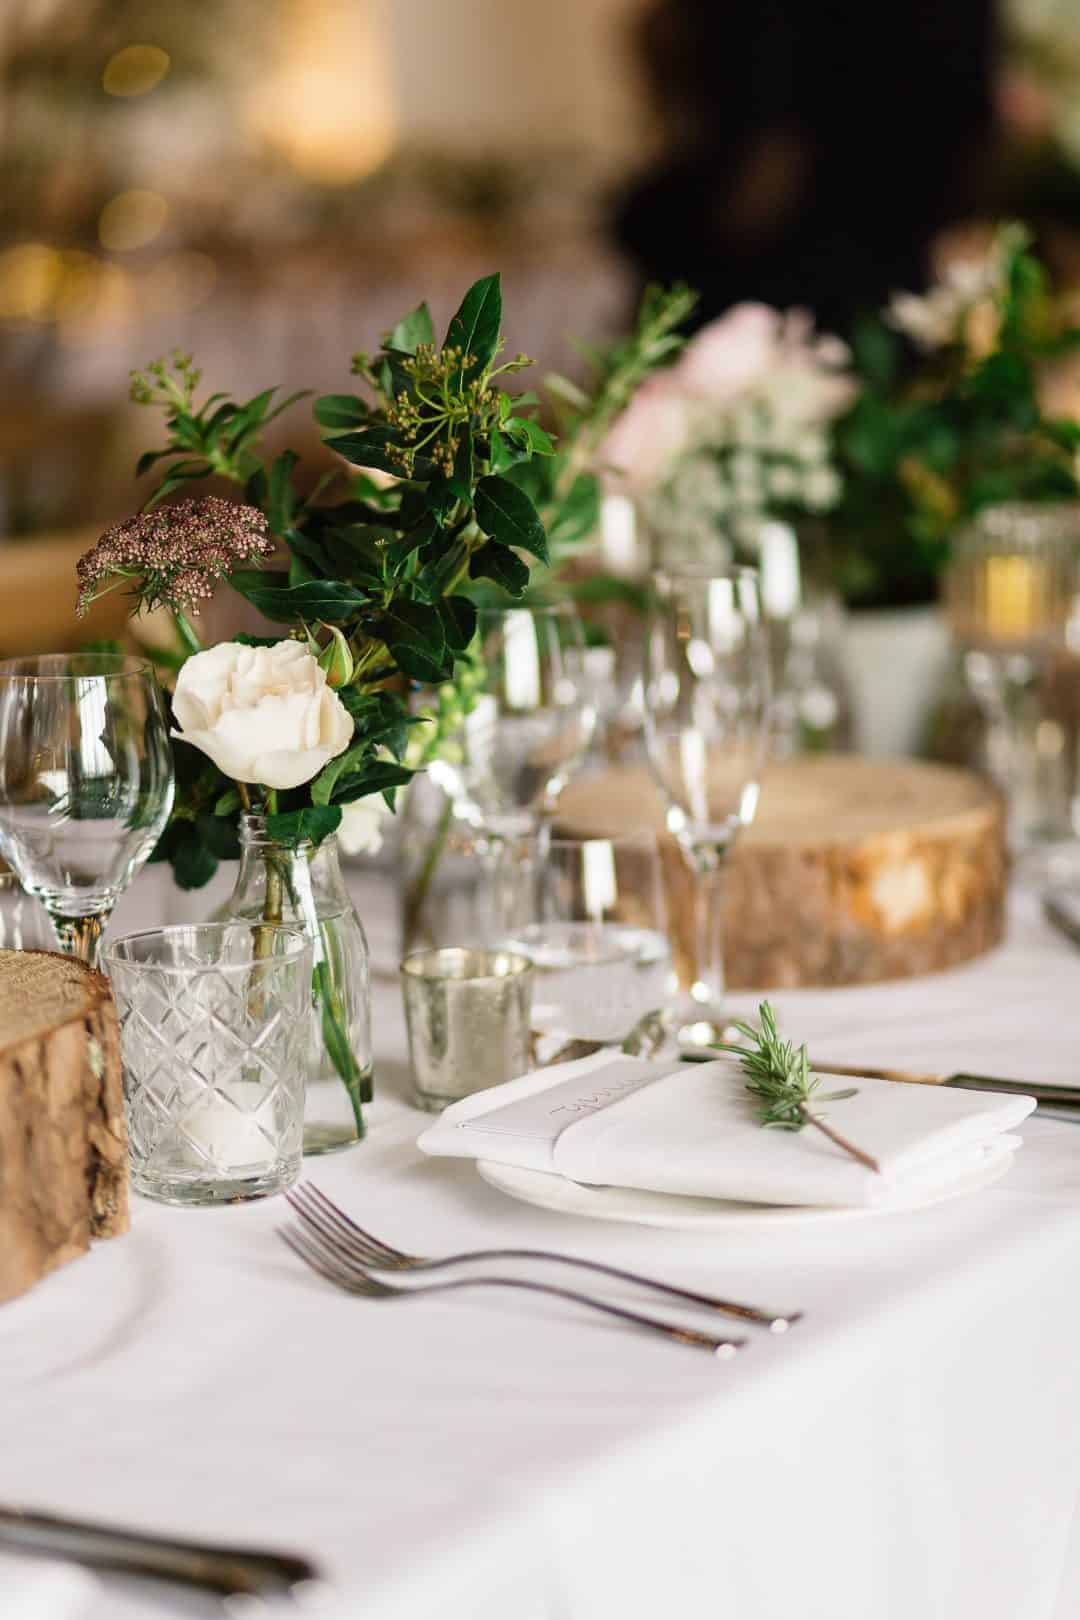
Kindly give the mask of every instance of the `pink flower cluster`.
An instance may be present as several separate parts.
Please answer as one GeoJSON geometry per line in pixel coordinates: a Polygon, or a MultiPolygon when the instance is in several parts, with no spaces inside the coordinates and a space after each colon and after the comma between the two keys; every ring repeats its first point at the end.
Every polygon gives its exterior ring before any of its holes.
{"type": "Polygon", "coordinates": [[[82,614],[106,584],[116,579],[131,579],[140,582],[135,591],[144,607],[168,606],[180,611],[198,612],[200,604],[210,598],[218,581],[241,563],[271,555],[275,547],[264,515],[255,507],[209,496],[196,500],[186,500],[131,517],[109,528],[76,565],[79,587],[78,610],[82,614]]]}
{"type": "Polygon", "coordinates": [[[783,313],[762,304],[744,302],[696,333],[675,365],[647,380],[614,425],[601,452],[603,462],[639,491],[655,487],[687,452],[725,442],[727,419],[741,407],[751,406],[789,433],[824,427],[851,404],[858,388],[846,367],[850,358],[847,346],[837,337],[816,333],[809,312],[793,310],[783,313]]]}

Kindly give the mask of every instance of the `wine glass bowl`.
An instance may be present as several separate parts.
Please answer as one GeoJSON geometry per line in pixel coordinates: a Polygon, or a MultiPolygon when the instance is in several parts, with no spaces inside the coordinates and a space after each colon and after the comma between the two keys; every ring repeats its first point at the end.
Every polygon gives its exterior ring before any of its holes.
{"type": "Polygon", "coordinates": [[[528,837],[554,808],[559,795],[585,756],[596,722],[596,710],[586,677],[584,632],[571,603],[558,603],[516,607],[479,609],[478,642],[481,673],[474,705],[464,720],[458,740],[458,760],[432,762],[431,775],[450,794],[460,816],[498,838],[528,837]]]}
{"type": "Polygon", "coordinates": [[[668,802],[668,824],[675,836],[689,849],[726,848],[740,828],[754,819],[766,749],[769,688],[767,636],[755,571],[744,567],[723,575],[658,573],[654,577],[656,604],[648,632],[645,730],[651,768],[668,802]]]}
{"type": "Polygon", "coordinates": [[[667,822],[693,874],[697,940],[696,975],[683,1003],[681,1039],[690,1044],[713,1044],[723,1033],[723,947],[721,876],[723,864],[738,833],[755,815],[768,740],[770,697],[768,636],[756,571],[747,567],[720,571],[659,571],[653,578],[653,608],[647,633],[644,730],[649,764],[667,803],[667,822]]]}
{"type": "Polygon", "coordinates": [[[173,769],[162,698],[151,664],[143,659],[89,652],[0,661],[0,852],[15,871],[24,890],[41,901],[52,918],[63,949],[92,962],[102,929],[118,898],[150,854],[168,818],[173,795],[173,769]]]}

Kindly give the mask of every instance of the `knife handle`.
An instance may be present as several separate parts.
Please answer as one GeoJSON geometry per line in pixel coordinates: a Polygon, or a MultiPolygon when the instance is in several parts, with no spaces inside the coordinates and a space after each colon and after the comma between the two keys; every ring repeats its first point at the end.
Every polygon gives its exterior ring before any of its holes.
{"type": "Polygon", "coordinates": [[[318,1570],[306,1559],[296,1556],[185,1541],[9,1507],[0,1507],[0,1549],[55,1557],[104,1571],[147,1576],[196,1588],[224,1597],[241,1594],[267,1598],[290,1598],[301,1584],[318,1580],[318,1570]]]}
{"type": "Polygon", "coordinates": [[[830,1063],[811,1063],[811,1069],[814,1074],[827,1076],[831,1074],[849,1077],[871,1078],[906,1083],[936,1085],[945,1083],[945,1078],[939,1073],[931,1073],[830,1063]]]}

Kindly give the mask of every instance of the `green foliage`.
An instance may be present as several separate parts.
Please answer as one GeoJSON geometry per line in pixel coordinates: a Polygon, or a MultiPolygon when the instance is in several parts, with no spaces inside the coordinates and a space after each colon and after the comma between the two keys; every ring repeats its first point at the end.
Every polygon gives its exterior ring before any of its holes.
{"type": "Polygon", "coordinates": [[[1022,227],[1007,226],[997,234],[990,290],[958,314],[954,339],[919,360],[899,333],[880,317],[859,322],[853,335],[853,353],[863,390],[849,414],[837,426],[836,446],[846,494],[831,523],[835,560],[843,593],[857,605],[899,604],[933,599],[954,529],[988,506],[1011,500],[1042,501],[1075,498],[1078,491],[1076,423],[1047,416],[1039,403],[1040,368],[1080,343],[1080,331],[1064,321],[1048,292],[1046,275],[1022,227]]]}
{"type": "MultiPolygon", "coordinates": [[[[519,430],[514,415],[499,425],[500,444],[491,466],[524,493],[537,511],[547,536],[549,557],[532,554],[558,568],[593,542],[599,520],[601,491],[597,457],[605,435],[647,376],[671,362],[685,343],[682,329],[696,305],[697,295],[681,283],[668,288],[653,285],[645,290],[631,333],[605,351],[584,349],[592,370],[587,386],[581,387],[558,375],[548,375],[544,385],[558,413],[559,442],[545,455],[533,425],[519,430]]],[[[500,559],[488,559],[495,567],[474,568],[473,574],[500,582],[500,559]]]]}
{"type": "MultiPolygon", "coordinates": [[[[500,364],[502,307],[500,277],[491,274],[470,287],[437,347],[429,310],[422,304],[393,326],[376,355],[356,354],[352,366],[372,397],[333,393],[316,400],[312,409],[328,445],[356,470],[345,493],[329,499],[326,481],[304,498],[293,483],[298,459],[290,449],[266,463],[257,450],[261,430],[300,395],[276,403],[273,388],[242,404],[217,393],[198,403],[200,374],[185,354],[155,362],[133,378],[133,398],[164,410],[168,443],[140,458],[138,472],[164,472],[149,505],[186,482],[214,475],[228,480],[264,512],[276,539],[288,554],[288,568],[234,570],[229,583],[267,617],[321,655],[330,644],[337,691],[355,724],[351,745],[308,786],[273,797],[251,788],[253,805],[270,810],[271,836],[320,843],[340,822],[340,806],[379,791],[390,801],[412,772],[403,763],[411,723],[402,696],[386,685],[452,682],[476,632],[476,608],[467,595],[478,579],[494,580],[509,595],[521,596],[529,581],[529,561],[549,558],[544,526],[528,491],[505,478],[505,468],[526,469],[534,459],[552,460],[554,441],[534,418],[535,396],[506,394],[502,381],[529,363],[523,355],[500,364]]],[[[182,780],[161,850],[188,887],[208,880],[232,837],[244,795],[200,755],[198,771],[182,780]]]]}

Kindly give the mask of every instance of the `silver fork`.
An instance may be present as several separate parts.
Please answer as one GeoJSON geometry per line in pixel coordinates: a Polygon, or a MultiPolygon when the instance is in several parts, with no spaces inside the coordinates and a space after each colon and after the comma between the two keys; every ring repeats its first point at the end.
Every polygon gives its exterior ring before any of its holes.
{"type": "Polygon", "coordinates": [[[731,1359],[746,1340],[729,1339],[661,1320],[570,1289],[523,1279],[495,1276],[472,1277],[398,1287],[374,1277],[332,1239],[310,1227],[285,1226],[278,1229],[282,1239],[304,1263],[344,1292],[371,1299],[401,1299],[479,1287],[513,1289],[551,1296],[575,1303],[636,1327],[656,1332],[681,1344],[703,1348],[723,1360],[731,1359]]]}
{"type": "Polygon", "coordinates": [[[440,1258],[425,1258],[396,1249],[360,1227],[316,1187],[306,1183],[288,1190],[286,1197],[304,1222],[329,1241],[333,1241],[362,1266],[378,1271],[405,1272],[440,1270],[463,1262],[511,1259],[548,1262],[572,1266],[625,1282],[676,1300],[715,1311],[783,1334],[802,1312],[783,1315],[667,1283],[614,1266],[559,1253],[525,1248],[504,1248],[469,1251],[440,1258]]]}

